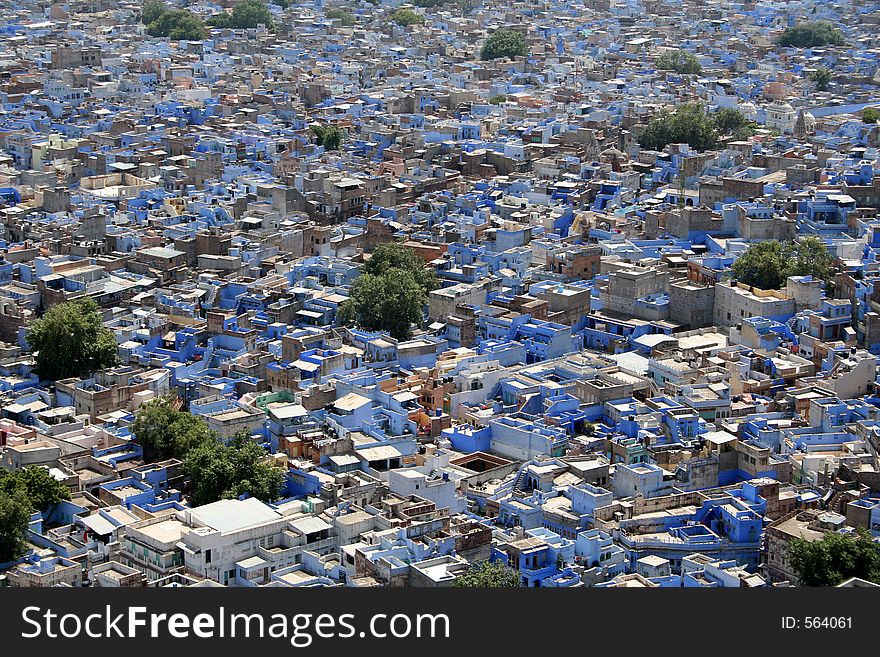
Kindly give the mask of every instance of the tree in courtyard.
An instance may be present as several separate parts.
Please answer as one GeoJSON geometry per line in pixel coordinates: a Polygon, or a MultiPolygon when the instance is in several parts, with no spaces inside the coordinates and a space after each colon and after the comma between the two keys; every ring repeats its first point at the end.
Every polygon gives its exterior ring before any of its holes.
{"type": "Polygon", "coordinates": [[[147,0],[141,8],[141,21],[146,27],[147,34],[156,37],[167,37],[173,40],[201,40],[207,37],[208,32],[204,24],[198,16],[184,9],[174,9],[161,0],[147,0]]]}
{"type": "Polygon", "coordinates": [[[393,337],[400,340],[409,338],[413,324],[420,325],[423,320],[423,309],[426,299],[425,293],[411,274],[403,270],[393,270],[388,273],[380,275],[362,274],[356,278],[351,287],[349,298],[340,306],[337,317],[338,323],[342,325],[357,325],[368,331],[386,331],[393,337]]]}
{"type": "Polygon", "coordinates": [[[256,28],[259,24],[271,28],[273,24],[272,15],[267,6],[260,0],[241,0],[233,6],[232,12],[223,12],[211,18],[209,22],[213,26],[221,28],[246,29],[256,28]]]}
{"type": "Polygon", "coordinates": [[[0,471],[0,495],[8,495],[18,488],[24,491],[32,512],[45,511],[63,501],[70,499],[70,492],[68,488],[53,477],[47,468],[38,466],[29,466],[10,472],[0,471]]]}
{"type": "Polygon", "coordinates": [[[338,126],[332,125],[314,124],[310,126],[310,131],[314,134],[317,145],[322,146],[328,151],[339,150],[345,134],[338,126]]]}
{"type": "Polygon", "coordinates": [[[484,44],[480,52],[480,58],[483,60],[492,60],[500,58],[508,58],[525,57],[528,53],[528,45],[526,41],[525,36],[522,32],[511,28],[499,28],[492,33],[484,44]]]}
{"type": "Polygon", "coordinates": [[[834,258],[820,238],[813,236],[807,236],[795,242],[789,242],[784,245],[784,255],[787,263],[786,276],[812,276],[827,281],[832,278],[834,271],[834,258]]]}
{"type": "Polygon", "coordinates": [[[880,122],[880,111],[874,108],[866,108],[862,113],[862,121],[866,124],[875,124],[880,122]]]}
{"type": "Polygon", "coordinates": [[[679,49],[675,49],[666,52],[656,58],[655,63],[656,68],[660,70],[669,70],[681,74],[700,74],[702,71],[702,66],[693,54],[679,49]]]}
{"type": "Polygon", "coordinates": [[[183,459],[190,450],[206,443],[214,443],[215,439],[204,420],[187,412],[179,410],[174,397],[165,397],[149,401],[139,408],[134,421],[131,426],[131,432],[144,451],[144,458],[148,461],[159,459],[175,458],[183,459]]]}
{"type": "Polygon", "coordinates": [[[32,509],[26,493],[22,486],[16,486],[9,492],[0,493],[0,564],[13,561],[24,555],[27,550],[27,537],[26,532],[32,509]]]}
{"type": "Polygon", "coordinates": [[[337,7],[330,7],[325,12],[325,17],[329,19],[338,20],[342,26],[349,26],[354,25],[356,21],[355,18],[350,11],[337,7]]]}
{"type": "Polygon", "coordinates": [[[455,586],[470,588],[517,588],[520,584],[520,579],[517,571],[501,562],[485,562],[471,565],[468,570],[456,579],[455,586]]]}
{"type": "Polygon", "coordinates": [[[816,85],[817,90],[822,91],[827,91],[830,82],[831,82],[833,75],[832,71],[824,67],[820,67],[810,73],[809,77],[816,85]]]}
{"type": "Polygon", "coordinates": [[[779,45],[786,47],[808,48],[831,45],[845,45],[845,41],[840,30],[834,27],[832,23],[825,21],[817,21],[813,22],[803,23],[785,29],[778,41],[779,45]]]}
{"type": "Polygon", "coordinates": [[[757,127],[756,123],[749,121],[741,111],[735,108],[720,108],[710,115],[718,134],[722,136],[731,136],[737,139],[745,139],[754,134],[757,127]]]}
{"type": "Polygon", "coordinates": [[[393,270],[403,270],[411,274],[425,294],[438,287],[438,280],[434,270],[426,266],[424,260],[411,249],[398,242],[386,242],[376,247],[364,264],[361,270],[363,274],[383,275],[393,270]]]}
{"type": "Polygon", "coordinates": [[[336,320],[343,325],[357,325],[369,331],[386,331],[398,339],[406,339],[410,334],[412,324],[422,324],[423,310],[429,292],[437,287],[437,277],[433,270],[426,267],[424,261],[411,250],[398,243],[384,243],[376,248],[362,267],[361,272],[352,285],[348,300],[341,305],[336,320]]]}
{"type": "Polygon", "coordinates": [[[253,497],[267,502],[276,500],[284,487],[285,475],[282,469],[273,466],[266,460],[267,452],[251,439],[247,432],[239,432],[228,445],[214,441],[203,443],[189,452],[183,461],[183,471],[189,480],[190,494],[194,505],[206,504],[222,499],[235,499],[246,493],[253,497]]]}
{"type": "Polygon", "coordinates": [[[70,500],[70,493],[66,486],[57,481],[46,468],[38,466],[31,466],[9,472],[0,469],[0,564],[19,559],[27,550],[27,539],[26,532],[31,515],[36,512],[44,512],[63,500],[70,500]]]}
{"type": "Polygon", "coordinates": [[[143,5],[141,11],[141,21],[144,25],[148,25],[160,18],[163,13],[169,10],[169,7],[161,0],[148,0],[143,5]]]}
{"type": "Polygon", "coordinates": [[[397,10],[391,17],[392,21],[402,26],[407,26],[419,24],[423,24],[425,20],[424,16],[416,13],[409,9],[402,9],[397,10]]]}
{"type": "Polygon", "coordinates": [[[810,587],[835,586],[852,577],[856,577],[880,584],[880,546],[867,531],[861,529],[852,533],[827,532],[820,540],[811,541],[801,538],[794,538],[787,547],[787,558],[800,583],[810,587]]]}
{"type": "Polygon", "coordinates": [[[764,289],[778,289],[782,287],[789,276],[813,276],[827,281],[832,277],[834,260],[820,239],[810,236],[796,242],[780,242],[776,240],[769,240],[752,245],[732,264],[733,276],[742,283],[764,289]]]}
{"type": "Polygon", "coordinates": [[[118,346],[114,333],[103,326],[103,320],[96,303],[89,297],[59,304],[51,307],[42,317],[31,324],[26,335],[27,342],[34,354],[37,374],[44,380],[56,380],[74,376],[81,376],[119,363],[118,346]]]}
{"type": "Polygon", "coordinates": [[[768,240],[750,246],[732,265],[733,276],[740,282],[763,289],[779,289],[784,283],[787,266],[781,242],[774,240],[768,240]]]}
{"type": "Polygon", "coordinates": [[[638,136],[638,142],[644,148],[650,150],[661,150],[670,143],[687,143],[693,148],[700,151],[710,150],[716,147],[718,140],[718,132],[714,121],[699,103],[687,103],[678,107],[672,112],[663,111],[651,120],[646,127],[638,136]]]}

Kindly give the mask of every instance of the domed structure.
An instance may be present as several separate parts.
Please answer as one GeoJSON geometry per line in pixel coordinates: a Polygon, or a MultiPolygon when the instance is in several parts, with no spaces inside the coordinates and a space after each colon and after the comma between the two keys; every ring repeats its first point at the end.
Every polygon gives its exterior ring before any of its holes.
{"type": "Polygon", "coordinates": [[[787,102],[774,103],[767,107],[765,123],[766,127],[770,129],[777,129],[784,133],[791,133],[794,128],[797,116],[795,109],[787,102]]]}
{"type": "Polygon", "coordinates": [[[817,121],[814,115],[809,112],[804,112],[804,118],[808,134],[815,134],[816,127],[817,121]]]}
{"type": "Polygon", "coordinates": [[[812,114],[801,109],[798,114],[793,130],[794,136],[799,139],[803,139],[809,135],[815,133],[816,119],[812,114]]]}
{"type": "Polygon", "coordinates": [[[738,109],[743,115],[746,120],[753,121],[757,121],[757,108],[751,101],[747,101],[738,105],[738,109]]]}

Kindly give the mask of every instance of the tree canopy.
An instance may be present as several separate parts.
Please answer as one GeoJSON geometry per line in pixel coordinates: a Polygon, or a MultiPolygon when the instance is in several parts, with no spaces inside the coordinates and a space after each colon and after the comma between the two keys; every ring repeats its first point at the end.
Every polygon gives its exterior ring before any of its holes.
{"type": "Polygon", "coordinates": [[[758,126],[753,122],[748,120],[741,111],[735,108],[721,108],[711,114],[710,117],[713,121],[717,132],[720,136],[731,136],[737,139],[745,139],[753,134],[758,126]]]}
{"type": "Polygon", "coordinates": [[[416,282],[426,294],[438,286],[438,280],[435,271],[427,267],[422,259],[411,249],[397,242],[387,242],[377,246],[361,268],[361,273],[375,275],[383,275],[396,270],[403,270],[410,273],[416,282]]]}
{"type": "Polygon", "coordinates": [[[11,492],[0,494],[0,564],[15,560],[24,554],[27,549],[27,543],[26,532],[32,509],[25,490],[21,486],[12,488],[11,492]]]}
{"type": "Polygon", "coordinates": [[[216,441],[206,442],[189,451],[183,463],[183,471],[190,482],[190,497],[195,505],[207,504],[222,499],[236,498],[246,493],[263,501],[272,501],[277,499],[285,483],[284,471],[266,462],[266,451],[251,439],[247,432],[241,432],[234,437],[228,446],[216,441]]]}
{"type": "Polygon", "coordinates": [[[0,494],[10,494],[13,489],[20,487],[25,493],[32,511],[44,511],[64,500],[70,500],[70,492],[68,488],[53,477],[46,468],[37,466],[30,466],[10,472],[0,470],[0,494]]]}
{"type": "Polygon", "coordinates": [[[880,111],[874,108],[866,108],[862,113],[862,121],[867,124],[875,124],[880,122],[880,111]]]}
{"type": "Polygon", "coordinates": [[[810,275],[827,281],[832,277],[834,259],[820,239],[810,236],[796,242],[781,242],[774,240],[760,242],[749,247],[732,265],[733,274],[740,282],[763,289],[778,289],[782,287],[789,276],[801,276],[810,275]]]}
{"type": "Polygon", "coordinates": [[[273,25],[272,15],[267,6],[260,0],[241,0],[233,6],[232,12],[224,12],[212,17],[209,22],[213,26],[221,28],[248,29],[263,25],[270,29],[273,25]]]}
{"type": "Polygon", "coordinates": [[[156,20],[165,12],[171,9],[161,0],[147,0],[143,5],[141,11],[141,20],[143,24],[148,25],[156,20]]]}
{"type": "Polygon", "coordinates": [[[370,331],[385,330],[398,339],[406,339],[410,334],[412,324],[421,324],[423,317],[423,308],[429,291],[437,287],[436,273],[426,267],[422,259],[409,249],[397,243],[386,243],[378,246],[364,265],[351,287],[349,299],[341,305],[337,317],[339,323],[345,325],[357,325],[370,331]]]}
{"type": "Polygon", "coordinates": [[[134,421],[131,426],[131,432],[144,451],[145,460],[175,458],[182,459],[191,450],[203,444],[216,442],[206,423],[200,418],[177,408],[173,397],[164,397],[154,400],[148,401],[139,408],[134,421]]]}
{"type": "Polygon", "coordinates": [[[787,550],[787,558],[800,583],[810,587],[835,586],[852,577],[857,577],[880,584],[880,547],[866,530],[859,530],[851,534],[844,534],[837,532],[827,532],[818,542],[795,537],[789,544],[787,550]]]}
{"type": "Polygon", "coordinates": [[[425,20],[424,16],[420,15],[409,9],[405,9],[401,8],[394,12],[391,17],[392,20],[399,25],[403,26],[407,26],[419,24],[423,24],[425,20]]]}
{"type": "Polygon", "coordinates": [[[480,52],[480,58],[483,60],[493,60],[499,58],[509,58],[524,57],[528,55],[528,46],[524,34],[517,30],[510,28],[499,28],[494,31],[485,42],[480,52]]]}
{"type": "Polygon", "coordinates": [[[816,85],[817,90],[822,91],[826,91],[832,79],[833,75],[832,71],[824,67],[820,67],[810,73],[809,77],[816,85]]]}
{"type": "Polygon", "coordinates": [[[411,324],[421,324],[423,317],[424,293],[409,272],[399,271],[394,274],[379,275],[361,274],[352,285],[349,299],[342,304],[338,313],[338,322],[343,325],[357,324],[364,329],[372,331],[387,331],[395,339],[406,339],[411,334],[411,324]]]}
{"type": "Polygon", "coordinates": [[[660,55],[655,61],[655,66],[661,70],[669,70],[681,74],[700,74],[702,71],[702,66],[693,54],[682,50],[677,49],[668,51],[660,55]]]}
{"type": "Polygon", "coordinates": [[[700,103],[689,103],[678,106],[673,112],[663,111],[653,118],[638,136],[638,142],[644,148],[651,150],[661,150],[669,144],[686,143],[696,150],[704,151],[716,148],[720,137],[732,137],[736,139],[744,139],[754,133],[756,126],[735,108],[723,108],[709,114],[700,103]]]}
{"type": "Polygon", "coordinates": [[[208,31],[201,19],[193,13],[183,9],[173,9],[160,0],[148,0],[144,4],[141,11],[141,21],[147,28],[147,34],[156,37],[167,37],[173,40],[201,40],[207,37],[208,31]]]}
{"type": "Polygon", "coordinates": [[[714,121],[709,116],[701,105],[696,103],[688,103],[677,107],[673,113],[664,111],[652,119],[638,137],[639,144],[644,148],[651,150],[661,150],[670,143],[687,143],[692,147],[700,151],[711,150],[717,145],[718,135],[714,121]]]}
{"type": "Polygon", "coordinates": [[[845,40],[840,30],[834,27],[832,23],[825,21],[816,21],[814,22],[802,23],[785,29],[778,41],[779,45],[787,47],[792,47],[806,48],[831,45],[845,45],[845,40]]]}
{"type": "Polygon", "coordinates": [[[51,307],[42,318],[35,321],[30,325],[26,338],[31,350],[35,352],[36,372],[42,379],[55,380],[87,374],[96,370],[119,364],[118,346],[114,333],[105,327],[97,304],[89,297],[59,304],[51,307]]]}
{"type": "Polygon", "coordinates": [[[323,147],[327,150],[339,150],[345,135],[344,131],[337,126],[333,125],[316,124],[310,125],[310,130],[315,136],[315,140],[318,145],[323,147]]]}
{"type": "Polygon", "coordinates": [[[355,18],[351,12],[338,7],[330,7],[325,12],[325,17],[329,19],[334,19],[339,21],[344,26],[349,26],[354,25],[356,21],[355,18]]]}
{"type": "Polygon", "coordinates": [[[474,564],[464,573],[456,579],[454,586],[472,588],[517,588],[520,584],[518,572],[501,562],[484,562],[478,564],[474,564]]]}
{"type": "Polygon", "coordinates": [[[26,530],[32,513],[46,510],[64,500],[70,499],[70,493],[66,486],[54,479],[46,468],[34,465],[11,472],[0,470],[0,563],[16,560],[27,551],[26,530]]]}
{"type": "Polygon", "coordinates": [[[450,4],[454,5],[459,9],[466,12],[471,11],[471,4],[472,0],[412,0],[412,4],[421,8],[435,8],[450,4]]]}

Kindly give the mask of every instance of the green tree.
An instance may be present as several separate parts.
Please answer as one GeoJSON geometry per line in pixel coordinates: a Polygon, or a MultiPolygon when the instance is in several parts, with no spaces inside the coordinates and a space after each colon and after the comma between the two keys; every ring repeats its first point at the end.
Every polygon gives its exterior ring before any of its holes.
{"type": "Polygon", "coordinates": [[[338,126],[330,126],[324,134],[323,145],[327,151],[339,150],[344,139],[345,134],[338,126]]]}
{"type": "Polygon", "coordinates": [[[204,23],[194,14],[186,10],[173,9],[160,0],[148,0],[144,5],[141,12],[141,20],[147,27],[146,31],[150,36],[161,37],[167,37],[174,40],[200,40],[206,38],[208,33],[204,23]]]}
{"type": "Polygon", "coordinates": [[[762,289],[778,289],[784,284],[787,265],[781,241],[769,240],[750,246],[732,265],[733,274],[736,279],[745,284],[755,286],[762,289]]]}
{"type": "Polygon", "coordinates": [[[399,25],[403,26],[407,26],[419,24],[423,24],[425,20],[424,16],[416,13],[409,9],[397,9],[391,17],[392,20],[399,25]]]}
{"type": "Polygon", "coordinates": [[[508,100],[507,95],[503,94],[497,94],[499,95],[494,95],[489,99],[489,103],[494,105],[498,105],[502,104],[508,100]]]}
{"type": "Polygon", "coordinates": [[[344,26],[350,26],[355,24],[356,20],[350,11],[337,7],[330,7],[325,12],[325,18],[337,20],[344,26]]]}
{"type": "Polygon", "coordinates": [[[339,150],[346,133],[337,126],[331,125],[313,124],[310,127],[311,132],[315,135],[316,142],[319,146],[323,146],[327,151],[335,150],[339,150]]]}
{"type": "Polygon", "coordinates": [[[255,28],[259,25],[265,25],[268,29],[273,26],[272,15],[267,6],[260,0],[242,0],[233,6],[232,12],[225,12],[212,17],[210,21],[211,25],[222,28],[245,29],[255,28]]]}
{"type": "Polygon", "coordinates": [[[875,124],[880,122],[880,111],[874,108],[865,108],[862,113],[862,121],[866,124],[875,124]]]}
{"type": "Polygon", "coordinates": [[[800,538],[794,538],[789,544],[787,550],[787,558],[800,583],[810,587],[835,586],[852,577],[857,577],[880,584],[880,548],[867,531],[861,529],[852,534],[844,534],[837,532],[827,532],[819,541],[810,541],[800,538]]]}
{"type": "Polygon", "coordinates": [[[733,276],[741,282],[763,289],[778,289],[782,287],[789,276],[812,276],[828,281],[833,273],[833,258],[820,239],[810,236],[799,241],[782,243],[775,240],[760,242],[749,247],[732,265],[733,276]]]}
{"type": "Polygon", "coordinates": [[[15,560],[24,555],[27,550],[27,537],[26,532],[32,511],[31,505],[23,486],[14,486],[11,491],[0,494],[0,564],[15,560]]]}
{"type": "Polygon", "coordinates": [[[458,577],[455,582],[455,586],[470,588],[516,588],[520,586],[520,579],[516,570],[500,562],[484,562],[477,564],[472,564],[467,571],[458,577]]]}
{"type": "Polygon", "coordinates": [[[141,11],[141,22],[146,25],[154,22],[159,19],[164,12],[169,11],[169,7],[162,0],[148,0],[144,4],[141,11]]]}
{"type": "Polygon", "coordinates": [[[46,468],[34,465],[11,472],[0,470],[0,564],[17,559],[27,551],[26,531],[31,515],[36,512],[43,512],[62,501],[70,499],[70,492],[65,486],[54,479],[46,468]]]}
{"type": "Polygon", "coordinates": [[[528,46],[524,34],[516,29],[508,28],[499,28],[494,31],[485,42],[480,52],[480,58],[483,60],[493,60],[499,58],[509,58],[524,57],[528,55],[528,46]]]}
{"type": "Polygon", "coordinates": [[[68,488],[53,477],[46,468],[38,466],[29,466],[9,473],[0,472],[0,494],[11,495],[14,489],[20,489],[24,491],[32,512],[38,511],[43,512],[62,501],[70,499],[70,492],[68,488]]]}
{"type": "Polygon", "coordinates": [[[719,135],[729,135],[739,139],[744,139],[753,134],[758,126],[755,123],[747,120],[740,110],[733,108],[721,108],[711,114],[711,118],[714,123],[715,129],[719,135]]]}
{"type": "Polygon", "coordinates": [[[263,501],[273,501],[277,499],[285,483],[284,471],[266,462],[266,453],[261,446],[251,440],[247,432],[241,432],[234,437],[228,446],[218,442],[205,442],[189,452],[183,463],[183,471],[189,480],[191,498],[194,505],[206,504],[222,499],[236,498],[246,493],[263,501]]]}
{"type": "Polygon", "coordinates": [[[201,445],[215,442],[215,438],[205,422],[199,417],[178,409],[174,397],[165,397],[149,401],[139,408],[134,421],[131,426],[131,432],[144,451],[145,461],[172,458],[182,459],[192,450],[201,445]]]}
{"type": "Polygon", "coordinates": [[[669,70],[681,74],[700,74],[702,71],[702,66],[693,54],[682,50],[677,49],[668,51],[656,58],[655,63],[656,68],[660,70],[669,70]]]}
{"type": "Polygon", "coordinates": [[[813,236],[807,236],[794,243],[790,242],[784,245],[783,254],[787,263],[786,276],[812,276],[827,281],[832,278],[834,271],[834,258],[820,238],[813,236]]]}
{"type": "Polygon", "coordinates": [[[832,71],[824,67],[820,67],[810,73],[809,77],[816,85],[817,90],[822,91],[826,91],[833,76],[832,71]]]}
{"type": "Polygon", "coordinates": [[[395,270],[403,270],[410,273],[425,295],[432,290],[437,288],[439,283],[435,271],[425,265],[425,261],[411,249],[398,242],[387,242],[377,246],[361,268],[361,273],[378,276],[388,274],[394,275],[395,270]]]}
{"type": "Polygon", "coordinates": [[[84,375],[103,368],[115,366],[119,363],[118,346],[114,333],[105,327],[97,304],[89,297],[52,306],[42,317],[31,324],[25,338],[34,354],[37,374],[44,380],[55,380],[84,375]]]}
{"type": "Polygon", "coordinates": [[[406,339],[411,334],[411,324],[422,324],[425,293],[409,271],[402,270],[392,270],[382,275],[362,274],[356,278],[351,287],[349,299],[340,306],[337,317],[337,323],[344,325],[356,324],[369,331],[388,331],[395,339],[406,339]]]}
{"type": "Polygon", "coordinates": [[[809,48],[818,46],[837,45],[845,45],[845,41],[840,30],[834,27],[832,23],[825,21],[818,21],[814,22],[803,23],[787,28],[780,37],[778,42],[780,46],[789,47],[809,48]]]}
{"type": "Polygon", "coordinates": [[[673,113],[664,111],[652,119],[638,136],[639,145],[649,150],[661,150],[671,143],[688,143],[691,147],[701,151],[711,150],[717,146],[718,138],[718,133],[715,122],[699,103],[688,103],[677,107],[673,113]]]}

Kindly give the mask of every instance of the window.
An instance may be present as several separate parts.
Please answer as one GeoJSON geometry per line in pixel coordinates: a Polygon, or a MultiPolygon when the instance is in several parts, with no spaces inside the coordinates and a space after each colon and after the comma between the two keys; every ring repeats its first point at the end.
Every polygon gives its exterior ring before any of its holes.
{"type": "Polygon", "coordinates": [[[205,551],[205,563],[211,563],[212,561],[212,551],[213,550],[209,549],[205,551]]]}

